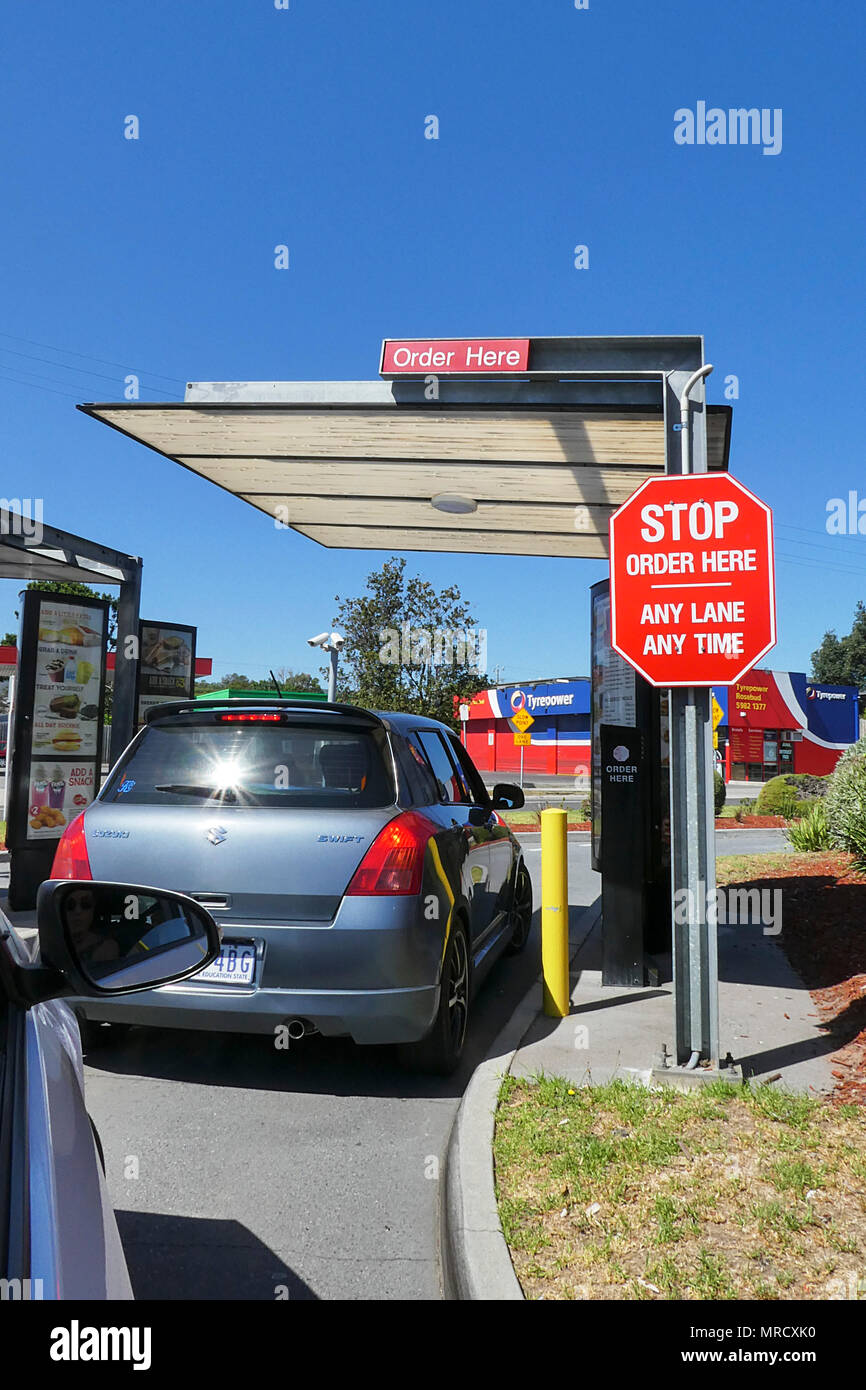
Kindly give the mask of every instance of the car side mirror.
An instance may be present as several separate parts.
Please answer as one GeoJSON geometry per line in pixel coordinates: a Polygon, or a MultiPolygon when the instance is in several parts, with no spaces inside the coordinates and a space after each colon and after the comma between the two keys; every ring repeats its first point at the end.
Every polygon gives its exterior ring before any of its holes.
{"type": "Polygon", "coordinates": [[[214,920],[202,905],[184,894],[162,889],[86,880],[49,880],[40,886],[37,899],[37,922],[42,963],[60,971],[76,995],[91,996],[128,993],[184,979],[210,964],[220,952],[220,932],[214,920]]]}
{"type": "Polygon", "coordinates": [[[493,809],[498,810],[502,809],[515,810],[522,808],[525,802],[523,790],[514,784],[499,783],[494,785],[492,796],[493,809]]]}

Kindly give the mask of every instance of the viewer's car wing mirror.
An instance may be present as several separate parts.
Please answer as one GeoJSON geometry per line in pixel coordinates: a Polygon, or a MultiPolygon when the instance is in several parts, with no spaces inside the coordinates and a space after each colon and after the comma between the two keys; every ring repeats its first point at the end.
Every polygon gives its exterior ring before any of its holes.
{"type": "Polygon", "coordinates": [[[523,790],[516,785],[500,783],[494,785],[492,796],[493,809],[498,810],[503,809],[514,810],[522,808],[525,800],[523,790]]]}
{"type": "Polygon", "coordinates": [[[219,928],[200,903],[181,893],[147,887],[82,880],[48,881],[39,886],[37,902],[37,917],[42,964],[60,970],[77,995],[122,994],[181,980],[207,966],[220,952],[219,928]]]}

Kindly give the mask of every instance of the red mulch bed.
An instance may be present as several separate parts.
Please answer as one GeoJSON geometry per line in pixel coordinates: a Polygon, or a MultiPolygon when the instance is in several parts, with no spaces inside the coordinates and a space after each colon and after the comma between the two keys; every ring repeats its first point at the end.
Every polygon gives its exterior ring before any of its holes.
{"type": "Polygon", "coordinates": [[[738,828],[753,829],[784,828],[789,823],[784,817],[773,815],[748,815],[739,820],[731,818],[715,818],[715,829],[734,829],[738,828]]]}
{"type": "MultiPolygon", "coordinates": [[[[745,829],[755,829],[784,828],[788,823],[784,817],[772,815],[750,815],[745,817],[740,821],[730,818],[726,819],[720,818],[715,818],[715,828],[727,830],[740,828],[745,829]]],[[[540,826],[526,823],[515,823],[509,822],[509,828],[516,833],[538,831],[540,826]]],[[[568,830],[590,831],[592,823],[588,821],[578,822],[570,821],[568,823],[568,830]]]]}
{"type": "Polygon", "coordinates": [[[866,875],[855,872],[849,855],[836,852],[786,857],[786,862],[773,867],[765,859],[759,880],[776,880],[782,888],[783,927],[779,940],[792,965],[809,988],[825,1031],[838,1044],[831,1061],[836,1084],[833,1095],[835,1101],[866,1104],[866,875]]]}

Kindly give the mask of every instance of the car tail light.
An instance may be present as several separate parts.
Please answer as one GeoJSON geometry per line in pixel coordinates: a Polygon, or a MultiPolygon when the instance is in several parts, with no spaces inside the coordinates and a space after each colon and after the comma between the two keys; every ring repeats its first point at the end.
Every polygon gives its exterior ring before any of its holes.
{"type": "Polygon", "coordinates": [[[280,722],[284,719],[282,713],[227,713],[217,715],[217,722],[280,722]]]}
{"type": "Polygon", "coordinates": [[[81,879],[92,880],[92,873],[87,850],[83,811],[66,828],[58,844],[54,859],[50,876],[54,879],[81,879]]]}
{"type": "Polygon", "coordinates": [[[373,842],[358,867],[346,891],[346,896],[381,895],[414,895],[420,892],[427,841],[438,832],[436,825],[417,812],[407,811],[399,815],[385,826],[373,842]]]}

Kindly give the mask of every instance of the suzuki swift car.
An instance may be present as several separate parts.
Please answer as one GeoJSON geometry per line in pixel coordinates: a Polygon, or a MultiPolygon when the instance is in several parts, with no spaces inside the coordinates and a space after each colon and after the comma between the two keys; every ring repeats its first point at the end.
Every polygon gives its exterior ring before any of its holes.
{"type": "Polygon", "coordinates": [[[148,1025],[241,1032],[346,1035],[361,1044],[402,1043],[406,1059],[427,1070],[450,1071],[461,1057],[472,993],[500,954],[521,949],[529,937],[532,912],[531,884],[520,846],[496,811],[524,803],[519,788],[499,784],[490,796],[460,741],[446,725],[417,715],[377,713],[346,705],[273,701],[186,701],[157,707],[122,756],[96,800],[66,830],[56,852],[53,877],[150,880],[191,895],[211,912],[223,931],[219,960],[184,984],[145,991],[127,1000],[82,1000],[79,1009],[89,1023],[148,1025]]]}

